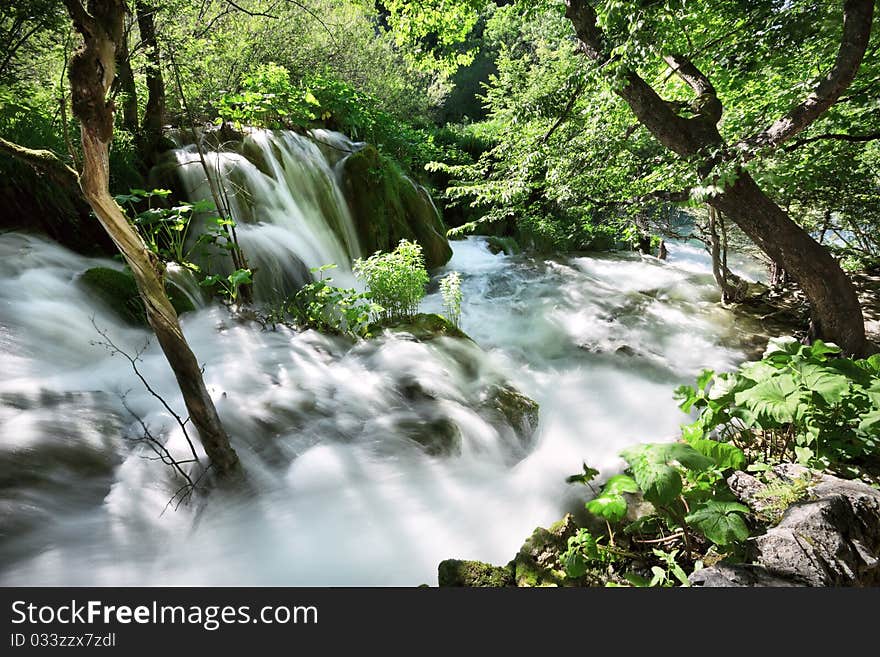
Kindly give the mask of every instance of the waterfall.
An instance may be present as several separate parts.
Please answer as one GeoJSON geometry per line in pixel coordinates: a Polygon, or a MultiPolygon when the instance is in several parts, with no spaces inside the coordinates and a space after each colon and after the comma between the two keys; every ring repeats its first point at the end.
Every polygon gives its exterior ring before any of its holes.
{"type": "MultiPolygon", "coordinates": [[[[258,299],[270,299],[285,295],[311,279],[310,270],[330,263],[339,266],[333,273],[334,284],[345,287],[356,287],[350,264],[361,253],[356,230],[342,190],[339,169],[343,159],[363,146],[338,133],[318,129],[305,135],[289,131],[272,131],[252,129],[231,149],[205,151],[205,167],[194,144],[174,150],[183,187],[189,201],[213,200],[206,174],[207,169],[237,225],[238,240],[255,274],[255,291],[258,299]]],[[[203,265],[228,273],[232,265],[215,251],[203,265]]]]}

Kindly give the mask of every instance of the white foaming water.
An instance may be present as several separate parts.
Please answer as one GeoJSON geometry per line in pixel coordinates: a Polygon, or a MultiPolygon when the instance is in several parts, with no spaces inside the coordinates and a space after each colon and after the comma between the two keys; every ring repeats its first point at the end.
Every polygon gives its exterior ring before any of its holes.
{"type": "MultiPolygon", "coordinates": [[[[251,267],[259,272],[255,285],[257,298],[267,299],[291,291],[291,283],[303,283],[310,279],[309,270],[329,264],[336,264],[340,268],[334,272],[335,284],[345,287],[355,287],[355,281],[349,266],[352,259],[361,255],[356,231],[341,189],[337,166],[341,160],[362,146],[339,133],[316,129],[310,137],[291,132],[251,129],[240,145],[241,153],[213,150],[204,153],[205,168],[194,145],[175,150],[175,156],[180,166],[179,175],[189,198],[193,200],[213,200],[205,169],[215,182],[220,180],[231,213],[238,223],[237,236],[251,267]]],[[[216,253],[211,267],[223,266],[224,258],[216,253]]]]}
{"type": "MultiPolygon", "coordinates": [[[[130,440],[138,428],[119,397],[179,456],[186,456],[186,443],[172,419],[138,381],[125,360],[90,342],[99,340],[91,319],[120,347],[134,353],[149,337],[147,331],[122,325],[78,287],[77,275],[100,261],[83,258],[35,237],[0,235],[0,359],[4,375],[0,381],[0,583],[8,585],[434,585],[439,561],[455,557],[506,563],[535,526],[551,523],[580,504],[584,492],[563,482],[584,461],[609,473],[621,466],[617,453],[631,442],[670,439],[685,419],[672,398],[672,389],[705,367],[728,368],[743,359],[731,314],[718,308],[710,276],[677,266],[674,250],[669,263],[633,256],[560,258],[546,261],[491,254],[479,238],[454,243],[455,256],[446,269],[463,273],[463,327],[484,349],[445,338],[423,344],[392,336],[353,345],[312,332],[268,331],[232,319],[223,308],[207,307],[182,317],[185,332],[205,370],[206,383],[253,483],[254,494],[234,499],[215,491],[205,503],[164,510],[177,485],[168,470],[130,440]],[[474,398],[504,378],[541,403],[541,421],[532,443],[523,448],[506,425],[489,421],[474,408],[474,398]],[[461,437],[460,454],[434,457],[412,438],[434,433],[438,421],[455,424],[461,437]]],[[[141,372],[176,409],[184,408],[173,375],[153,342],[142,355],[141,372]]],[[[424,300],[425,310],[441,310],[437,293],[424,300]]]]}

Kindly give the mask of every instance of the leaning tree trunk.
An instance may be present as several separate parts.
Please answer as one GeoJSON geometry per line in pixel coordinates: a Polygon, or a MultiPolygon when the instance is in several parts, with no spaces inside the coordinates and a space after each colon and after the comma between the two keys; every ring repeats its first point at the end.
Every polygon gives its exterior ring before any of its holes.
{"type": "Polygon", "coordinates": [[[84,45],[72,58],[69,75],[71,84],[74,115],[80,120],[84,158],[80,182],[84,195],[106,231],[111,237],[133,272],[151,326],[179,384],[190,418],[197,429],[203,446],[218,475],[227,476],[240,471],[240,464],[205,386],[199,364],[185,339],[176,314],[166,294],[159,264],[110,194],[108,150],[113,136],[113,103],[107,100],[107,93],[114,77],[116,47],[123,34],[123,21],[126,10],[126,0],[90,0],[87,11],[79,0],[64,0],[75,27],[83,35],[84,45]]]}
{"type": "MultiPolygon", "coordinates": [[[[663,146],[681,157],[696,160],[701,177],[712,177],[712,171],[723,159],[706,153],[735,153],[741,162],[753,159],[761,150],[775,148],[809,126],[835,103],[855,77],[870,41],[874,0],[843,0],[843,33],[836,59],[828,74],[822,77],[806,99],[764,130],[730,147],[725,143],[717,127],[723,116],[724,107],[710,79],[685,55],[667,54],[664,59],[672,72],[691,88],[696,97],[690,105],[693,116],[683,116],[633,69],[618,71],[614,91],[625,100],[636,117],[663,146]]],[[[814,240],[765,194],[742,167],[736,180],[708,200],[713,207],[731,219],[775,262],[786,270],[799,284],[810,301],[814,323],[820,335],[833,340],[847,353],[862,355],[867,347],[863,317],[855,288],[831,254],[814,240]]],[[[581,51],[601,68],[613,59],[611,46],[599,23],[597,13],[590,0],[565,0],[567,17],[573,25],[581,51]]]]}
{"type": "Polygon", "coordinates": [[[741,171],[735,183],[708,201],[712,206],[729,217],[774,261],[796,280],[810,301],[814,324],[818,334],[831,337],[847,352],[861,354],[865,346],[864,320],[857,293],[851,281],[828,250],[817,242],[764,193],[747,172],[741,171]]]}

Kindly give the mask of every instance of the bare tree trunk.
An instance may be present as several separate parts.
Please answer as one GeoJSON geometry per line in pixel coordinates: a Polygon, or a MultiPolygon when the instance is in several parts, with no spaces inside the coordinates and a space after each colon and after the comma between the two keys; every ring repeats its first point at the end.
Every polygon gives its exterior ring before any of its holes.
{"type": "Polygon", "coordinates": [[[227,476],[241,472],[239,460],[220,421],[204,382],[199,364],[184,337],[176,313],[167,297],[159,263],[145,245],[109,192],[109,171],[108,148],[113,136],[113,105],[106,97],[114,75],[116,47],[122,37],[126,0],[90,0],[87,11],[79,0],[64,0],[75,27],[83,35],[84,45],[73,57],[70,64],[70,77],[74,114],[81,122],[84,160],[80,183],[84,194],[104,228],[111,237],[133,272],[151,326],[175,375],[190,416],[212,465],[220,476],[227,476]]]}

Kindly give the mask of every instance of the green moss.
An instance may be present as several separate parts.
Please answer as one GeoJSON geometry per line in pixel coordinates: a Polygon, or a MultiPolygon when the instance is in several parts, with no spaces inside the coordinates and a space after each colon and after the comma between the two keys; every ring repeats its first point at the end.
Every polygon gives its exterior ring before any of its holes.
{"type": "MultiPolygon", "coordinates": [[[[138,326],[148,326],[146,315],[133,275],[127,271],[121,271],[105,267],[97,267],[88,270],[81,275],[80,282],[85,288],[101,301],[121,319],[130,324],[138,326]]],[[[172,286],[169,292],[169,298],[178,314],[191,311],[195,309],[189,298],[172,286]]]]}
{"type": "Polygon", "coordinates": [[[513,237],[508,237],[490,236],[486,239],[489,250],[493,253],[503,253],[507,255],[515,255],[521,252],[521,248],[517,242],[513,237]]]}
{"type": "Polygon", "coordinates": [[[477,561],[466,561],[449,559],[441,562],[438,568],[438,582],[440,587],[506,587],[514,585],[514,572],[512,563],[504,567],[500,567],[477,561]]]}
{"type": "Polygon", "coordinates": [[[443,265],[450,259],[452,252],[445,235],[445,227],[439,214],[424,191],[405,176],[397,164],[380,154],[375,147],[369,145],[345,159],[344,167],[345,179],[344,190],[363,251],[368,254],[378,251],[392,251],[402,239],[414,240],[422,245],[427,267],[432,268],[443,265]]]}
{"type": "Polygon", "coordinates": [[[448,337],[471,340],[469,336],[444,317],[436,314],[421,313],[411,317],[387,320],[373,324],[370,328],[370,333],[377,334],[384,330],[388,330],[395,333],[406,333],[411,335],[418,341],[428,341],[440,337],[448,337]]]}

